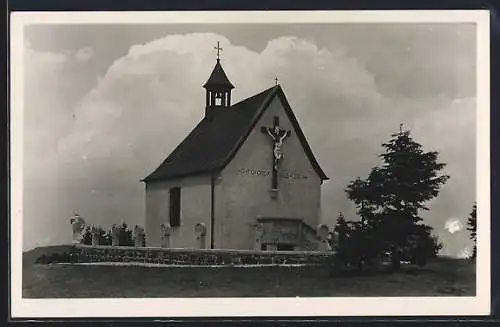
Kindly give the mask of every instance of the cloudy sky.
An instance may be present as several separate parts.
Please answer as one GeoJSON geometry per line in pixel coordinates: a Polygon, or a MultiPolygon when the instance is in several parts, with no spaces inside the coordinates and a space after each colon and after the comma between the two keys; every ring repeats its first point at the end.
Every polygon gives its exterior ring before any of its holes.
{"type": "Polygon", "coordinates": [[[381,144],[403,123],[426,150],[440,151],[439,159],[448,164],[445,172],[451,176],[438,198],[429,203],[431,209],[424,217],[445,244],[444,254],[461,255],[471,250],[464,224],[475,200],[475,157],[476,71],[475,26],[471,24],[258,24],[66,25],[32,25],[25,29],[24,62],[25,73],[24,156],[24,223],[23,246],[25,250],[40,245],[64,243],[71,240],[70,217],[77,210],[89,224],[110,225],[124,220],[132,224],[143,224],[145,213],[145,186],[138,181],[149,174],[191,130],[204,114],[204,91],[201,87],[208,77],[215,63],[214,45],[219,41],[223,47],[223,66],[234,86],[233,103],[274,85],[277,76],[318,160],[331,179],[323,187],[323,221],[333,226],[340,211],[349,219],[355,219],[355,207],[345,198],[344,187],[356,176],[366,177],[371,167],[380,163],[381,144]]]}

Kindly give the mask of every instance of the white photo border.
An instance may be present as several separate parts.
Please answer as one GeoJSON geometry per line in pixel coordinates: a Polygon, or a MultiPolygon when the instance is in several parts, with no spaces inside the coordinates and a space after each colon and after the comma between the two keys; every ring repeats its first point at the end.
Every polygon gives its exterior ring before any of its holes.
{"type": "Polygon", "coordinates": [[[166,12],[11,12],[10,53],[11,88],[10,93],[11,187],[10,246],[11,318],[18,318],[167,317],[262,317],[363,316],[454,316],[489,315],[491,310],[490,299],[491,286],[490,265],[490,66],[490,19],[488,10],[459,10],[413,11],[397,10],[393,11],[280,11],[166,12]],[[418,23],[475,23],[477,27],[477,186],[477,210],[478,211],[476,297],[406,297],[356,298],[221,298],[101,299],[22,299],[23,170],[23,77],[24,26],[34,24],[106,24],[237,23],[418,23]]]}

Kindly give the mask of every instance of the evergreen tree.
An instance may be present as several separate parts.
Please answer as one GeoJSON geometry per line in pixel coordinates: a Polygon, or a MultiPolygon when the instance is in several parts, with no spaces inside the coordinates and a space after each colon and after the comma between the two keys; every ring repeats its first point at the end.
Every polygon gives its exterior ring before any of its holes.
{"type": "MultiPolygon", "coordinates": [[[[420,144],[411,139],[410,132],[401,129],[399,133],[392,134],[390,140],[382,145],[385,150],[380,156],[383,161],[383,166],[373,168],[366,180],[356,179],[347,186],[346,190],[349,199],[353,201],[358,207],[358,213],[366,223],[366,227],[373,238],[379,254],[390,251],[393,267],[398,268],[403,257],[411,253],[429,257],[435,255],[441,246],[431,234],[432,227],[421,224],[420,210],[429,210],[424,204],[438,195],[440,186],[448,180],[449,176],[439,174],[446,164],[437,162],[437,152],[425,152],[420,144]],[[419,249],[417,252],[415,243],[412,251],[408,251],[412,241],[418,240],[419,249]],[[426,244],[429,249],[425,250],[422,244],[426,244]]],[[[419,263],[426,260],[419,258],[419,263]]]]}
{"type": "Polygon", "coordinates": [[[368,229],[364,226],[362,222],[346,221],[342,213],[340,213],[334,230],[338,236],[338,241],[335,246],[336,258],[344,265],[351,267],[355,267],[359,271],[363,270],[365,264],[370,263],[376,255],[373,238],[368,229]]]}
{"type": "Polygon", "coordinates": [[[336,224],[334,228],[334,233],[338,234],[337,235],[337,241],[334,247],[335,252],[335,256],[339,261],[340,264],[347,266],[349,266],[351,261],[351,254],[350,252],[351,248],[349,245],[350,228],[347,223],[343,214],[340,212],[336,224]]]}
{"type": "Polygon", "coordinates": [[[106,236],[107,234],[105,230],[99,226],[97,226],[98,231],[99,235],[99,245],[111,245],[111,242],[108,243],[107,237],[106,236]]]}
{"type": "Polygon", "coordinates": [[[471,212],[467,220],[467,229],[470,233],[470,238],[473,242],[473,249],[472,258],[475,259],[477,254],[477,239],[476,235],[477,231],[477,206],[475,203],[471,212]]]}
{"type": "Polygon", "coordinates": [[[432,234],[432,227],[424,224],[417,224],[414,229],[412,233],[409,237],[406,245],[403,249],[403,260],[409,261],[420,266],[424,266],[427,262],[429,258],[435,257],[435,256],[440,249],[442,249],[443,245],[436,236],[432,234]]]}
{"type": "Polygon", "coordinates": [[[100,239],[100,244],[105,245],[112,245],[112,234],[111,230],[106,231],[108,232],[104,232],[102,239],[100,239]]]}
{"type": "Polygon", "coordinates": [[[372,213],[374,211],[373,202],[375,195],[373,187],[374,184],[367,180],[367,181],[362,180],[358,177],[346,187],[346,191],[348,194],[348,198],[355,203],[358,209],[358,214],[361,218],[361,223],[363,227],[366,223],[368,218],[372,213]]]}
{"type": "Polygon", "coordinates": [[[124,221],[120,227],[119,238],[119,245],[122,246],[134,246],[134,240],[133,231],[129,229],[128,230],[128,226],[124,221]]]}
{"type": "Polygon", "coordinates": [[[342,212],[338,215],[337,222],[334,228],[334,232],[338,233],[339,241],[338,243],[341,243],[340,240],[345,238],[345,237],[347,230],[347,224],[344,216],[342,212]]]}
{"type": "Polygon", "coordinates": [[[85,245],[90,245],[92,244],[92,240],[91,227],[89,226],[87,226],[82,236],[82,243],[85,245]]]}
{"type": "Polygon", "coordinates": [[[338,234],[337,235],[337,240],[334,246],[334,250],[341,256],[344,254],[344,250],[346,245],[346,240],[348,231],[348,227],[344,217],[342,213],[340,213],[336,224],[334,228],[334,233],[338,234]]]}

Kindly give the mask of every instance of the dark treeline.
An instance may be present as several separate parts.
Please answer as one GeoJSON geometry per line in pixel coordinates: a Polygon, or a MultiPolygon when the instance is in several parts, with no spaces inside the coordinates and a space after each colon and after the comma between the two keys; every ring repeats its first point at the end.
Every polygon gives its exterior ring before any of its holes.
{"type": "Polygon", "coordinates": [[[476,247],[477,239],[477,235],[476,237],[477,229],[477,206],[475,203],[470,214],[467,220],[467,229],[470,233],[470,238],[473,242],[473,250],[471,258],[475,260],[477,253],[477,245],[476,247]]]}

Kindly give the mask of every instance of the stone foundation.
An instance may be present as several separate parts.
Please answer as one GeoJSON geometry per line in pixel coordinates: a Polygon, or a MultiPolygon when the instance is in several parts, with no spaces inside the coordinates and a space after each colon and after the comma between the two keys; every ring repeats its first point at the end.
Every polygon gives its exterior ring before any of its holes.
{"type": "Polygon", "coordinates": [[[236,250],[196,249],[174,249],[139,247],[130,247],[74,245],[70,246],[62,246],[59,253],[37,258],[37,263],[87,263],[110,262],[122,262],[171,265],[197,265],[201,266],[224,265],[314,265],[330,264],[333,260],[333,252],[293,251],[270,251],[236,250]]]}

